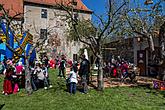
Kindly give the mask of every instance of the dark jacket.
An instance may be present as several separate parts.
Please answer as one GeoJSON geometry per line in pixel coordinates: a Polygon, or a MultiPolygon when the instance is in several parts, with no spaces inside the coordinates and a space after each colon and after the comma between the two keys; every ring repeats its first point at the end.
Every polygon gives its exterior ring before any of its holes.
{"type": "Polygon", "coordinates": [[[87,59],[83,59],[83,60],[80,64],[79,74],[80,76],[85,75],[89,75],[90,71],[90,63],[87,59]]]}
{"type": "Polygon", "coordinates": [[[61,60],[60,65],[60,69],[65,69],[65,60],[61,60]]]}

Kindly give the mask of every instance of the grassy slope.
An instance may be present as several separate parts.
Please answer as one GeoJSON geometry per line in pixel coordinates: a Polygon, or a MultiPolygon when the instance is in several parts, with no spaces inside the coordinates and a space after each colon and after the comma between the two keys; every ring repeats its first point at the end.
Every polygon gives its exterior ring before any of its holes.
{"type": "MultiPolygon", "coordinates": [[[[76,95],[70,96],[65,90],[65,84],[63,79],[59,79],[57,78],[54,70],[50,70],[50,72],[51,80],[53,84],[53,88],[46,90],[41,89],[37,91],[34,92],[31,96],[27,96],[24,90],[15,95],[3,96],[5,95],[0,95],[0,104],[6,103],[3,109],[1,110],[164,110],[165,106],[165,98],[164,98],[162,93],[156,91],[138,87],[140,88],[120,87],[104,89],[106,90],[103,92],[98,92],[94,90],[90,90],[88,94],[82,94],[78,92],[77,93],[76,95]]],[[[3,79],[1,76],[0,81],[0,85],[2,85],[3,81],[3,79]]],[[[2,90],[2,86],[1,86],[0,86],[0,90],[2,90]]]]}

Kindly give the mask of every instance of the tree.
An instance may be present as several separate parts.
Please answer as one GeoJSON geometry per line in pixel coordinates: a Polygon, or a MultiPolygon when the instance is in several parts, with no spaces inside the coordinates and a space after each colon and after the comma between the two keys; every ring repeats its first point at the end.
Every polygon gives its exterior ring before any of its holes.
{"type": "Polygon", "coordinates": [[[119,18],[121,17],[119,16],[125,13],[124,11],[123,11],[126,5],[126,0],[121,0],[123,1],[118,2],[115,0],[108,0],[107,3],[108,3],[107,10],[106,14],[101,16],[95,14],[97,17],[99,22],[96,25],[89,20],[83,20],[75,19],[73,15],[75,15],[73,14],[79,11],[75,8],[76,6],[77,5],[72,2],[66,6],[65,4],[59,4],[59,8],[60,7],[67,12],[67,16],[70,28],[70,34],[72,39],[70,40],[77,40],[83,43],[89,47],[92,51],[94,55],[95,55],[99,62],[98,79],[98,86],[97,84],[98,90],[102,90],[104,89],[103,72],[103,59],[102,54],[104,43],[107,37],[108,37],[117,30],[120,25],[121,22],[119,18]]]}
{"type": "Polygon", "coordinates": [[[159,31],[160,27],[162,24],[165,18],[164,17],[161,12],[162,10],[161,3],[165,0],[160,0],[160,1],[156,3],[151,7],[144,7],[144,6],[142,7],[138,6],[131,9],[129,11],[127,15],[127,19],[128,23],[131,28],[132,32],[138,35],[140,35],[144,38],[147,38],[148,40],[148,44],[150,49],[153,54],[154,52],[154,48],[153,37],[155,33],[155,32],[159,31]]]}
{"type": "MultiPolygon", "coordinates": [[[[151,56],[151,62],[148,62],[152,64],[160,65],[160,62],[162,62],[162,58],[160,57],[164,54],[161,55],[157,53],[155,49],[154,36],[159,36],[159,30],[162,25],[163,24],[165,19],[163,7],[162,5],[165,1],[165,0],[157,0],[155,3],[150,0],[146,0],[145,4],[144,5],[140,5],[140,4],[138,1],[132,8],[131,5],[128,9],[128,12],[126,16],[124,17],[123,15],[123,18],[126,18],[126,21],[124,25],[125,26],[125,30],[133,35],[138,36],[140,36],[140,38],[145,39],[147,40],[148,44],[149,51],[151,56]],[[158,60],[159,58],[159,62],[158,60]]],[[[163,36],[161,37],[160,38],[161,43],[160,41],[159,47],[162,48],[161,45],[165,44],[164,43],[164,38],[163,36]]],[[[130,3],[132,3],[131,1],[130,3]]]]}

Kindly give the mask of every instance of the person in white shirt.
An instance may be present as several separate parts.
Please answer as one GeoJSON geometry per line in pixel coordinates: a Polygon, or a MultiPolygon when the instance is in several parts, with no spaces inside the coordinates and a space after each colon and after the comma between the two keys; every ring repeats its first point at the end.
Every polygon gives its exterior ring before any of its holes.
{"type": "Polygon", "coordinates": [[[71,68],[70,74],[68,78],[69,80],[70,85],[69,83],[70,87],[69,85],[69,90],[70,94],[75,94],[76,92],[76,85],[78,82],[77,78],[77,74],[74,69],[75,68],[71,68]]]}
{"type": "Polygon", "coordinates": [[[48,84],[45,74],[44,76],[44,72],[42,68],[41,69],[41,64],[39,63],[37,63],[34,71],[34,75],[37,75],[38,81],[39,81],[38,84],[39,82],[38,86],[43,86],[41,85],[43,81],[44,83],[44,89],[47,89],[48,88],[48,84]]]}

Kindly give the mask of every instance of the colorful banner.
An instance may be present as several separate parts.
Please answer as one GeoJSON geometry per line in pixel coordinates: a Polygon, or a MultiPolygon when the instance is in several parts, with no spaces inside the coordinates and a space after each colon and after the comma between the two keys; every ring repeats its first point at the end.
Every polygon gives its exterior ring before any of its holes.
{"type": "MultiPolygon", "coordinates": [[[[30,33],[26,33],[25,35],[24,33],[25,37],[23,35],[24,38],[22,42],[21,47],[18,47],[16,50],[16,52],[20,55],[24,54],[23,53],[23,48],[24,50],[27,44],[31,44],[32,46],[33,41],[33,37],[30,33]]],[[[19,60],[19,56],[18,56],[14,54],[14,58],[16,62],[19,60]]],[[[30,47],[31,47],[31,46],[30,45],[30,47]]]]}
{"type": "MultiPolygon", "coordinates": [[[[6,36],[4,34],[0,34],[0,38],[1,38],[3,42],[6,42],[6,36]]],[[[16,36],[18,40],[22,38],[23,36],[20,34],[19,34],[15,36],[14,39],[14,43],[16,43],[17,42],[15,38],[16,36]]]]}

